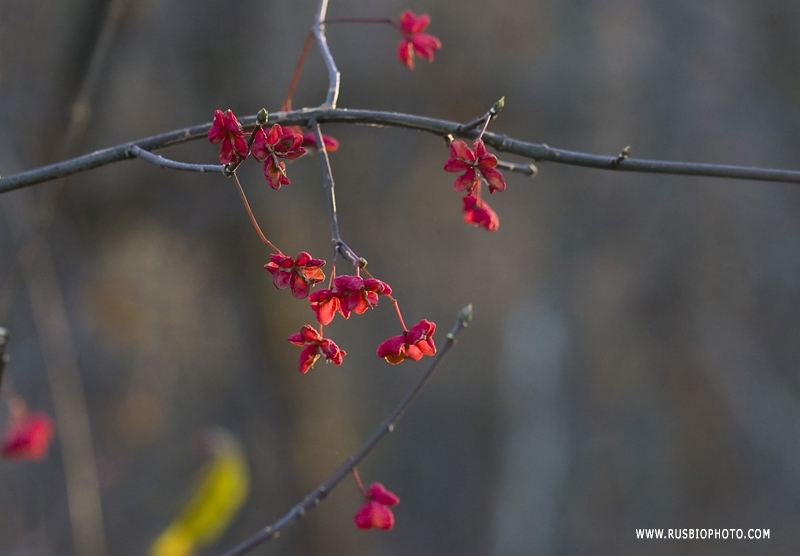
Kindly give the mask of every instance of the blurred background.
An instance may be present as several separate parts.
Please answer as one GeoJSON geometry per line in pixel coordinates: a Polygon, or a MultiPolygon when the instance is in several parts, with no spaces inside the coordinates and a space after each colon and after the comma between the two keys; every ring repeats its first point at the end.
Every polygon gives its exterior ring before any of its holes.
{"type": "MultiPolygon", "coordinates": [[[[342,237],[396,293],[407,323],[434,320],[440,345],[461,307],[472,302],[476,318],[407,416],[358,469],[365,482],[380,481],[401,497],[393,532],[361,532],[351,522],[362,498],[348,479],[318,508],[258,553],[427,555],[796,554],[800,543],[800,190],[796,185],[619,173],[540,163],[537,178],[507,174],[508,190],[489,199],[501,222],[494,234],[465,225],[441,139],[412,131],[330,124],[323,128],[343,145],[332,157],[342,237]],[[770,528],[770,540],[637,541],[635,528],[770,528]]],[[[251,227],[232,182],[216,176],[165,171],[143,161],[128,161],[0,196],[0,323],[12,333],[0,424],[8,423],[7,402],[13,394],[57,417],[58,435],[46,460],[36,463],[0,462],[0,554],[142,555],[179,508],[204,457],[192,447],[196,432],[222,424],[244,440],[252,472],[252,492],[237,521],[204,555],[220,554],[280,517],[353,453],[408,389],[428,361],[391,366],[374,356],[376,346],[399,329],[390,304],[325,329],[348,354],[341,367],[319,363],[305,376],[297,372],[298,349],[285,339],[314,317],[306,304],[275,288],[263,267],[269,256],[251,227]]],[[[444,48],[409,72],[396,58],[399,34],[387,25],[330,25],[327,38],[342,75],[340,107],[392,110],[464,122],[481,115],[503,94],[507,106],[491,130],[552,146],[613,156],[628,144],[636,157],[800,169],[800,4],[780,1],[468,1],[330,0],[329,17],[397,17],[406,8],[428,13],[444,48]]],[[[0,5],[0,173],[6,175],[105,147],[210,120],[217,107],[243,115],[279,110],[318,3],[253,0],[1,0],[0,5]]],[[[259,165],[247,160],[238,173],[266,235],[288,255],[303,251],[331,260],[330,229],[318,158],[307,155],[289,166],[290,185],[277,192],[266,186],[259,165]]],[[[295,95],[295,108],[320,104],[328,87],[323,62],[312,48],[295,95]]],[[[215,163],[217,147],[201,140],[160,152],[183,162],[215,163]]]]}

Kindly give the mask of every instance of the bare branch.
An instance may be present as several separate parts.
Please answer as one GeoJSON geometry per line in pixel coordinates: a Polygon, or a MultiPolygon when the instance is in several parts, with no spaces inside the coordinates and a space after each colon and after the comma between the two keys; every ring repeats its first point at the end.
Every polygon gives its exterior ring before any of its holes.
{"type": "Polygon", "coordinates": [[[279,520],[264,528],[248,539],[224,554],[223,556],[242,556],[264,543],[278,537],[282,529],[304,517],[306,513],[321,503],[328,495],[372,450],[384,436],[393,431],[397,423],[419,393],[432,377],[444,357],[453,345],[457,334],[468,325],[472,317],[472,306],[468,305],[461,310],[453,327],[447,336],[444,346],[440,348],[435,358],[414,384],[404,397],[355,454],[346,459],[335,472],[326,479],[324,483],[308,495],[279,520]]]}
{"type": "MultiPolygon", "coordinates": [[[[639,159],[630,157],[620,160],[618,156],[599,155],[554,148],[547,145],[524,141],[488,131],[483,134],[484,142],[499,151],[517,155],[536,161],[544,161],[606,170],[662,174],[684,175],[792,183],[800,183],[800,171],[691,162],[639,159]]],[[[135,157],[130,149],[134,145],[149,151],[188,141],[206,137],[210,122],[146,138],[32,170],[0,178],[0,194],[135,157]]],[[[473,129],[462,134],[458,132],[462,124],[451,121],[395,112],[321,107],[317,108],[277,112],[269,115],[269,123],[310,126],[312,121],[320,123],[344,123],[396,127],[424,131],[443,137],[449,134],[474,139],[480,131],[473,129]]],[[[255,126],[256,115],[240,119],[244,127],[249,129],[255,126]]]]}

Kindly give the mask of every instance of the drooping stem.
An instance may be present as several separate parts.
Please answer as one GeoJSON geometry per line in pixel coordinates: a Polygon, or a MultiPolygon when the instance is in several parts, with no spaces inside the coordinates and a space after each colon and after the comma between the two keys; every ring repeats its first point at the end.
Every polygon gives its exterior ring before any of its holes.
{"type": "Polygon", "coordinates": [[[402,328],[404,332],[409,332],[405,324],[400,310],[398,301],[391,295],[387,295],[388,299],[392,302],[394,306],[402,328]]]}
{"type": "Polygon", "coordinates": [[[485,119],[485,122],[479,134],[477,139],[481,140],[488,127],[489,122],[491,121],[492,117],[491,115],[487,115],[485,119]]]}
{"type": "MultiPolygon", "coordinates": [[[[403,320],[402,314],[400,310],[398,301],[390,294],[383,294],[394,306],[400,322],[402,328],[406,333],[408,330],[403,320]]],[[[361,266],[360,269],[367,277],[371,279],[375,279],[373,275],[367,270],[365,266],[361,266]]]]}
{"type": "Polygon", "coordinates": [[[268,240],[262,231],[252,211],[237,175],[234,172],[233,176],[238,189],[239,193],[252,224],[263,243],[275,251],[276,254],[283,255],[283,253],[273,244],[268,240]]]}
{"type": "Polygon", "coordinates": [[[361,480],[358,472],[355,466],[351,470],[352,474],[357,485],[363,497],[366,498],[367,496],[366,491],[361,480]]]}

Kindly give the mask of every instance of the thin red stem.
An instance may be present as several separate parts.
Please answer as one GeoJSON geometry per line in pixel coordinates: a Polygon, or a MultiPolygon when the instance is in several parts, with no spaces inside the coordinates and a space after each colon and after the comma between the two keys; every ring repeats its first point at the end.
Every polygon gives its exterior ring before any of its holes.
{"type": "Polygon", "coordinates": [[[397,300],[390,295],[387,295],[387,298],[393,303],[401,325],[404,331],[405,332],[409,332],[404,322],[397,300]]]}
{"type": "MultiPolygon", "coordinates": [[[[398,301],[390,294],[384,294],[390,302],[392,302],[394,306],[398,316],[400,322],[404,332],[407,332],[408,330],[405,324],[400,310],[398,301]]],[[[374,279],[374,277],[365,267],[361,267],[361,269],[368,278],[374,279]]]]}
{"type": "Polygon", "coordinates": [[[335,265],[335,258],[332,264],[331,271],[329,278],[329,281],[327,289],[331,289],[333,281],[335,277],[336,272],[335,265]]]}
{"type": "Polygon", "coordinates": [[[351,471],[359,489],[361,493],[364,498],[368,498],[367,497],[366,491],[361,480],[358,472],[356,468],[354,466],[351,470],[351,471]]]}
{"type": "Polygon", "coordinates": [[[256,231],[263,243],[275,251],[276,254],[283,255],[280,249],[279,249],[267,239],[257,222],[257,221],[252,211],[237,175],[233,174],[237,187],[246,210],[256,231]]]}
{"type": "Polygon", "coordinates": [[[486,131],[488,127],[488,125],[492,118],[492,114],[490,112],[486,117],[485,122],[477,139],[480,140],[486,131]]]}
{"type": "Polygon", "coordinates": [[[313,33],[310,31],[304,45],[291,82],[281,109],[283,111],[287,111],[291,109],[291,103],[294,91],[298,82],[305,59],[314,37],[313,33]]]}

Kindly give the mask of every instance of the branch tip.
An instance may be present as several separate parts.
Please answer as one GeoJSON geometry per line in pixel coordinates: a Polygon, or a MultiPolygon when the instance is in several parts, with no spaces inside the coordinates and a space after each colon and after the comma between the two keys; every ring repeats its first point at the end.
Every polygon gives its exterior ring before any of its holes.
{"type": "Polygon", "coordinates": [[[471,321],[473,317],[473,305],[470,303],[461,310],[458,315],[458,319],[461,327],[467,327],[471,321]]]}
{"type": "Polygon", "coordinates": [[[496,118],[503,109],[505,102],[505,97],[503,96],[493,105],[489,112],[490,112],[492,119],[496,118]]]}
{"type": "Polygon", "coordinates": [[[462,329],[467,327],[470,323],[473,317],[473,305],[470,303],[459,311],[456,322],[452,330],[446,334],[449,341],[454,341],[456,334],[462,329]]]}

